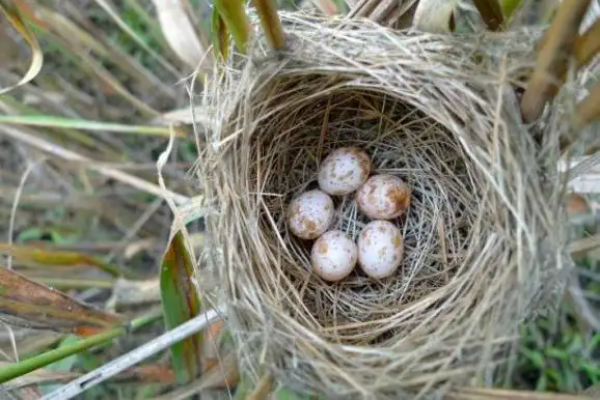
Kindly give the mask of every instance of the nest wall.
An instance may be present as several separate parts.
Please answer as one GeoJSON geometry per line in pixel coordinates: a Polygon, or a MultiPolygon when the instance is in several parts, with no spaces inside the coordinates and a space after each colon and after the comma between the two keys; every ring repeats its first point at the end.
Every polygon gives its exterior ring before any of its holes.
{"type": "MultiPolygon", "coordinates": [[[[244,368],[256,377],[266,369],[290,388],[324,394],[330,398],[353,397],[395,398],[434,397],[462,384],[491,384],[499,365],[505,365],[518,333],[518,325],[548,303],[569,270],[562,204],[565,182],[555,174],[559,132],[555,109],[548,110],[542,122],[534,126],[523,126],[518,113],[518,79],[531,66],[533,37],[522,32],[490,36],[441,36],[390,31],[366,21],[323,21],[296,14],[281,13],[288,36],[289,49],[274,57],[261,40],[255,43],[247,59],[230,61],[213,79],[205,99],[215,114],[211,136],[199,159],[199,174],[211,210],[206,222],[212,241],[211,252],[228,307],[228,320],[244,368]],[[326,283],[310,270],[310,243],[291,236],[286,225],[286,207],[294,196],[315,187],[319,164],[332,149],[354,145],[370,153],[376,173],[399,175],[412,188],[412,203],[407,213],[395,221],[405,238],[405,259],[394,276],[379,281],[366,277],[358,268],[341,283],[326,283]]],[[[358,211],[353,195],[335,198],[336,214],[334,226],[355,239],[368,220],[358,211]]]]}

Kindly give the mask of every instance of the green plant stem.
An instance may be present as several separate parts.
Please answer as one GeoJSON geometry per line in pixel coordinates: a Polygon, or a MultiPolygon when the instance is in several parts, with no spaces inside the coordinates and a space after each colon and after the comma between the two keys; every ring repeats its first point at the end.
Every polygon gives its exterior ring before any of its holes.
{"type": "Polygon", "coordinates": [[[70,356],[104,343],[111,341],[115,338],[124,334],[132,330],[138,329],[160,318],[163,313],[159,310],[154,310],[153,312],[131,321],[128,326],[120,326],[80,340],[69,346],[61,347],[10,365],[0,371],[0,384],[38,369],[70,356]]]}
{"type": "Polygon", "coordinates": [[[41,283],[48,286],[62,290],[69,289],[80,289],[91,288],[110,289],[114,286],[115,280],[85,279],[52,278],[43,276],[34,276],[27,276],[34,281],[41,283]]]}
{"type": "Polygon", "coordinates": [[[133,134],[168,137],[170,134],[169,127],[161,126],[153,126],[129,125],[105,122],[69,118],[50,115],[0,115],[0,123],[19,125],[77,129],[86,130],[112,132],[133,134]]]}
{"type": "Polygon", "coordinates": [[[245,54],[248,41],[251,33],[251,29],[244,7],[244,3],[239,0],[215,0],[214,5],[224,21],[228,29],[231,33],[238,49],[243,54],[245,54]]]}

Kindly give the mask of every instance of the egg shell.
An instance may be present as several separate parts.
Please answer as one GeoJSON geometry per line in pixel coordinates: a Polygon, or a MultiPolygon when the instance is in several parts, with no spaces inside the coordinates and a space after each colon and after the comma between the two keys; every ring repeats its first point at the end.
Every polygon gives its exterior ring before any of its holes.
{"type": "Polygon", "coordinates": [[[311,259],[314,270],[320,277],[327,281],[333,282],[338,281],[348,276],[354,268],[357,262],[357,245],[351,240],[342,231],[334,230],[325,233],[314,242],[311,252],[311,259]]]}
{"type": "Polygon", "coordinates": [[[314,239],[320,236],[327,231],[333,221],[334,215],[334,205],[332,200],[329,195],[319,190],[311,190],[300,195],[291,202],[288,212],[288,225],[291,232],[298,237],[305,239],[314,239]]]}
{"type": "Polygon", "coordinates": [[[365,182],[357,192],[357,203],[360,210],[371,219],[383,220],[396,218],[403,214],[410,204],[411,191],[407,184],[401,179],[392,175],[374,175],[365,182]]]}
{"type": "Polygon", "coordinates": [[[371,161],[367,153],[355,147],[344,147],[334,151],[325,158],[320,167],[318,175],[318,179],[319,187],[324,191],[332,195],[345,195],[355,191],[367,180],[371,170],[371,161]]]}
{"type": "Polygon", "coordinates": [[[358,238],[358,261],[361,268],[367,275],[373,278],[380,279],[391,276],[397,269],[402,262],[404,249],[401,231],[392,223],[388,221],[373,221],[365,226],[358,238]]]}

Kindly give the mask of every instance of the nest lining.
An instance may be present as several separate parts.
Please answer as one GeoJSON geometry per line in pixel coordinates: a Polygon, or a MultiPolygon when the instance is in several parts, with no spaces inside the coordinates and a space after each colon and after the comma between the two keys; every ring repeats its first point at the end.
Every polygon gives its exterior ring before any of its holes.
{"type": "MultiPolygon", "coordinates": [[[[265,367],[289,386],[332,396],[408,397],[438,394],[455,385],[488,382],[516,335],[519,322],[531,315],[562,274],[565,238],[558,226],[562,213],[560,204],[563,182],[543,178],[545,169],[557,163],[552,151],[558,140],[557,128],[545,123],[543,144],[536,143],[518,119],[514,94],[507,89],[513,75],[519,75],[528,51],[523,39],[474,37],[462,38],[393,33],[368,22],[353,22],[343,30],[337,25],[283,13],[283,21],[294,26],[288,37],[293,46],[280,60],[269,60],[258,42],[251,61],[240,68],[232,64],[214,83],[210,106],[218,112],[210,145],[199,161],[206,195],[216,211],[207,221],[217,251],[213,252],[230,308],[229,321],[244,366],[253,372],[265,367]],[[285,227],[286,206],[295,195],[315,187],[319,164],[330,151],[343,146],[358,146],[371,154],[376,172],[398,175],[412,188],[412,203],[408,213],[395,221],[405,237],[405,259],[395,276],[379,281],[367,277],[358,269],[339,284],[326,283],[310,270],[310,243],[294,238],[285,227]]],[[[335,226],[355,239],[368,220],[358,212],[353,195],[335,198],[337,212],[335,226]]]]}

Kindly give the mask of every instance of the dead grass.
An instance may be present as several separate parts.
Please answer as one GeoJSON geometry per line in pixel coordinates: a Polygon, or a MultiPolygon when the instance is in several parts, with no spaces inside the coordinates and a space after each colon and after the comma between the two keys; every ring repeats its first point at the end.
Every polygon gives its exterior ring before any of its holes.
{"type": "MultiPolygon", "coordinates": [[[[369,22],[347,22],[343,30],[333,21],[327,22],[282,12],[290,46],[282,61],[268,58],[263,42],[254,46],[248,66],[238,70],[234,61],[216,80],[207,98],[212,110],[218,110],[208,148],[201,150],[199,174],[209,203],[214,209],[207,223],[215,245],[212,255],[219,270],[229,305],[229,327],[235,336],[243,367],[256,376],[264,368],[291,387],[334,396],[377,394],[378,398],[415,398],[464,384],[491,384],[494,372],[516,339],[520,322],[533,316],[542,298],[549,299],[571,264],[565,254],[566,232],[558,228],[564,220],[561,204],[565,180],[546,179],[554,171],[560,126],[551,113],[540,125],[530,128],[544,137],[540,144],[518,118],[518,101],[508,87],[530,60],[531,36],[517,33],[503,35],[454,38],[431,35],[397,35],[369,22]],[[412,186],[414,202],[406,218],[398,220],[406,239],[406,256],[400,272],[385,281],[372,281],[357,271],[338,285],[327,284],[310,272],[309,245],[290,237],[285,224],[285,207],[293,196],[313,186],[320,160],[332,149],[349,145],[363,147],[373,158],[376,171],[399,175],[412,186]]],[[[337,227],[356,237],[365,221],[358,213],[352,195],[337,200],[337,227]]]]}

